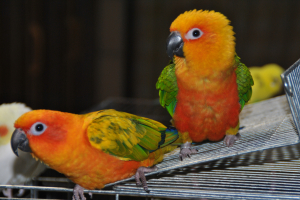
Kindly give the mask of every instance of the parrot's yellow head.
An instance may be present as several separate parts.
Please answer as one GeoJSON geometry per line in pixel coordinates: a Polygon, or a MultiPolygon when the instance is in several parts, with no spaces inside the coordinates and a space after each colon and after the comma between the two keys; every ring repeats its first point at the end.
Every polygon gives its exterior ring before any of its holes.
{"type": "Polygon", "coordinates": [[[176,18],[171,25],[170,29],[171,33],[167,40],[167,53],[172,60],[175,55],[175,62],[185,62],[187,68],[197,72],[200,72],[205,75],[216,70],[223,71],[227,70],[232,67],[234,61],[235,49],[234,34],[232,26],[229,25],[230,21],[222,14],[214,11],[193,10],[191,11],[187,11],[176,18]]]}
{"type": "Polygon", "coordinates": [[[0,105],[0,146],[3,145],[8,145],[12,134],[14,130],[13,124],[14,126],[14,121],[23,114],[32,110],[24,104],[22,103],[10,103],[8,104],[4,104],[0,105]]]}
{"type": "Polygon", "coordinates": [[[59,159],[63,160],[63,155],[67,154],[70,148],[68,148],[66,144],[72,140],[72,137],[78,137],[75,135],[68,134],[76,129],[80,132],[82,124],[79,115],[70,114],[57,111],[45,110],[33,110],[35,111],[28,112],[24,114],[16,120],[15,125],[15,130],[11,139],[12,148],[15,154],[18,155],[18,148],[26,152],[31,152],[33,156],[37,157],[47,164],[53,161],[59,162],[59,159]]]}

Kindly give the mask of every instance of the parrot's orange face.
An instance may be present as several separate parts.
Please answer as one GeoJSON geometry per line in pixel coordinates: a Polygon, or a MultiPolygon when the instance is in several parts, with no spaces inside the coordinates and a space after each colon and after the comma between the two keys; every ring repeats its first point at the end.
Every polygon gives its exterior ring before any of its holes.
{"type": "MultiPolygon", "coordinates": [[[[233,64],[235,52],[234,32],[229,24],[230,22],[225,16],[218,12],[212,11],[192,10],[194,11],[188,11],[178,16],[171,25],[170,29],[171,33],[167,41],[167,53],[172,59],[175,55],[175,62],[184,62],[186,67],[195,71],[196,73],[200,71],[205,74],[209,71],[219,70],[222,71],[226,70],[233,64]]],[[[182,65],[176,63],[178,68],[182,65]]]]}
{"type": "Polygon", "coordinates": [[[54,157],[61,154],[65,149],[66,140],[70,137],[68,133],[73,130],[77,126],[71,124],[76,124],[76,119],[73,114],[66,113],[62,114],[61,112],[46,110],[36,110],[23,114],[15,123],[15,127],[16,129],[12,137],[12,148],[17,155],[17,148],[18,148],[24,151],[31,152],[36,156],[40,158],[47,158],[54,157]]]}

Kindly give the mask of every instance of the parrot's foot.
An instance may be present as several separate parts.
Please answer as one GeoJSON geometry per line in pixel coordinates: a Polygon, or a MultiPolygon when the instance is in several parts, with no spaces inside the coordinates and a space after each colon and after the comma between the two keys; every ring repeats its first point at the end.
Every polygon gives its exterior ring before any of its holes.
{"type": "Polygon", "coordinates": [[[189,142],[187,142],[181,145],[181,147],[179,157],[181,161],[187,157],[189,157],[189,159],[192,154],[195,154],[199,151],[196,149],[192,149],[191,147],[191,143],[189,142]]]}
{"type": "Polygon", "coordinates": [[[148,193],[151,191],[148,190],[147,181],[145,175],[145,173],[152,172],[157,170],[157,167],[155,166],[151,167],[140,167],[138,168],[136,173],[135,175],[136,185],[139,186],[143,186],[144,190],[148,193]]]}
{"type": "Polygon", "coordinates": [[[20,197],[22,197],[24,195],[25,191],[24,189],[19,189],[17,196],[20,197]]]}
{"type": "Polygon", "coordinates": [[[7,197],[8,198],[12,198],[13,196],[12,189],[8,188],[6,189],[5,189],[2,191],[3,195],[7,197]]]}
{"type": "Polygon", "coordinates": [[[226,135],[223,141],[226,146],[228,147],[232,147],[234,145],[235,141],[238,141],[241,137],[242,136],[238,133],[235,135],[226,135]]]}
{"type": "MultiPolygon", "coordinates": [[[[5,189],[2,191],[3,195],[7,197],[8,198],[12,198],[13,196],[13,190],[9,188],[7,189],[5,189]]],[[[20,197],[22,197],[24,195],[25,191],[24,189],[19,189],[17,196],[20,197]]]]}
{"type": "MultiPolygon", "coordinates": [[[[73,190],[73,195],[72,200],[86,200],[85,196],[84,195],[84,188],[77,184],[76,184],[73,190]]],[[[92,193],[89,193],[89,194],[92,199],[92,193]]]]}

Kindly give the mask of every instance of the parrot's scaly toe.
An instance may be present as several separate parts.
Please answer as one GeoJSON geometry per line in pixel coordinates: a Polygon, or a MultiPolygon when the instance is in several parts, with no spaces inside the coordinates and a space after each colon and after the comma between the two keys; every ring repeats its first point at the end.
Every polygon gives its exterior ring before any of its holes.
{"type": "Polygon", "coordinates": [[[136,185],[139,186],[143,186],[144,190],[148,193],[151,191],[148,190],[147,181],[145,175],[145,173],[152,172],[157,170],[157,167],[155,166],[151,167],[140,167],[138,168],[136,173],[135,175],[136,185]]]}
{"type": "Polygon", "coordinates": [[[242,136],[238,133],[235,135],[226,135],[223,141],[226,146],[228,147],[232,147],[234,145],[235,141],[238,141],[241,137],[242,136]]]}
{"type": "Polygon", "coordinates": [[[73,190],[73,195],[72,200],[86,200],[85,196],[84,195],[84,191],[83,193],[84,188],[77,184],[76,184],[73,190]]]}
{"type": "Polygon", "coordinates": [[[181,145],[181,147],[179,157],[182,162],[186,157],[189,157],[190,158],[192,154],[195,154],[199,151],[196,149],[192,149],[191,147],[191,143],[189,142],[187,142],[181,145]]]}
{"type": "Polygon", "coordinates": [[[24,195],[25,191],[24,189],[19,189],[17,196],[20,197],[22,197],[24,195]]]}
{"type": "Polygon", "coordinates": [[[5,189],[2,191],[3,195],[9,198],[12,198],[13,197],[12,190],[13,189],[8,188],[6,189],[5,189]]]}

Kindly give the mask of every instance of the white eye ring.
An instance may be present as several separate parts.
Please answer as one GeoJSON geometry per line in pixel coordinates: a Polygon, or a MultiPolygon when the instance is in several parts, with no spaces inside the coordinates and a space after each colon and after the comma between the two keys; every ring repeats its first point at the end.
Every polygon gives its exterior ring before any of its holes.
{"type": "Polygon", "coordinates": [[[189,30],[187,34],[185,36],[186,39],[190,40],[194,40],[200,38],[203,34],[203,32],[198,28],[194,28],[190,30],[189,30]]]}
{"type": "Polygon", "coordinates": [[[37,122],[31,126],[30,131],[32,134],[37,136],[42,134],[47,128],[47,127],[44,123],[38,122],[37,122]]]}

